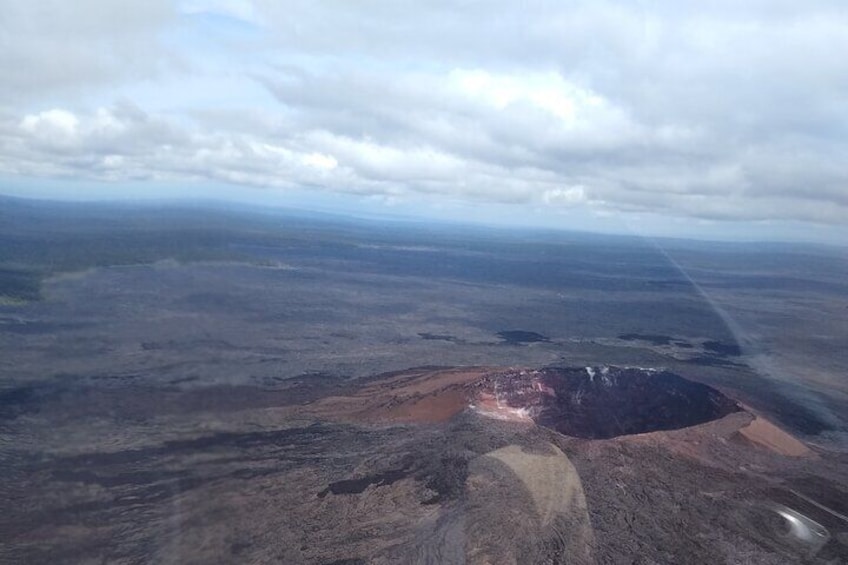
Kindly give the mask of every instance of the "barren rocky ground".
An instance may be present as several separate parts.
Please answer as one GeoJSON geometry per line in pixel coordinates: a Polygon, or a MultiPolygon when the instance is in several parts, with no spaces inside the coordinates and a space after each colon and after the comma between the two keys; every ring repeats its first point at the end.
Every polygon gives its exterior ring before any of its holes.
{"type": "MultiPolygon", "coordinates": [[[[537,390],[539,375],[575,375],[586,368],[541,371],[497,368],[425,369],[391,374],[350,385],[295,384],[270,407],[245,405],[245,399],[220,388],[213,421],[207,412],[156,414],[154,419],[127,419],[118,430],[92,420],[64,442],[39,442],[45,449],[38,454],[15,448],[16,460],[7,460],[6,494],[15,502],[2,520],[7,560],[21,562],[145,561],[335,563],[339,562],[530,563],[820,562],[837,563],[845,558],[846,456],[810,448],[763,417],[741,408],[714,412],[710,420],[693,426],[661,416],[667,430],[585,440],[559,433],[537,397],[512,391],[499,393],[504,406],[527,410],[521,415],[480,410],[480,403],[506,375],[537,390]],[[780,513],[789,508],[825,532],[796,535],[780,513]],[[143,433],[156,428],[166,436],[143,433]]],[[[607,369],[618,381],[639,375],[633,370],[607,369]]],[[[556,390],[571,401],[580,388],[556,390]]],[[[649,428],[657,417],[656,410],[645,417],[649,428]]]]}
{"type": "Polygon", "coordinates": [[[221,219],[213,238],[185,218],[100,226],[97,219],[50,220],[49,239],[39,239],[41,215],[1,224],[0,281],[8,297],[0,307],[0,501],[0,560],[11,563],[830,563],[845,563],[848,544],[848,406],[844,381],[846,266],[843,255],[818,248],[797,251],[790,262],[780,262],[781,250],[726,249],[705,244],[668,241],[676,266],[652,244],[626,238],[384,229],[314,220],[221,219]],[[170,244],[176,225],[191,247],[170,244]]]}

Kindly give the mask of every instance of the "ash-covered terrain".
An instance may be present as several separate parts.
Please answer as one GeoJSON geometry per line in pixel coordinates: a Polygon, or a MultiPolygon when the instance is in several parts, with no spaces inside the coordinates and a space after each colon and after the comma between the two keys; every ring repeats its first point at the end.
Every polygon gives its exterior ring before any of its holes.
{"type": "Polygon", "coordinates": [[[848,362],[848,261],[841,249],[717,244],[558,233],[367,223],[330,217],[186,207],[65,205],[4,199],[0,210],[0,459],[4,476],[0,498],[0,561],[14,563],[791,563],[843,563],[848,553],[848,394],[844,372],[848,362]]]}

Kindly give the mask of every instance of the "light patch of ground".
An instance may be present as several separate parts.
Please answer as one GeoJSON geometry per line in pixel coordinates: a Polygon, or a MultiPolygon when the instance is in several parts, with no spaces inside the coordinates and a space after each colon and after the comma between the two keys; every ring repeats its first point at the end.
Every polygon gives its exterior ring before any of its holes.
{"type": "Polygon", "coordinates": [[[496,394],[482,392],[478,397],[474,404],[470,406],[475,412],[486,417],[502,420],[512,421],[533,422],[530,410],[526,408],[517,408],[509,406],[498,398],[496,394]]]}
{"type": "Polygon", "coordinates": [[[759,416],[755,416],[755,418],[746,426],[740,429],[739,432],[743,437],[756,444],[771,450],[782,455],[796,457],[810,455],[812,452],[804,443],[776,426],[767,420],[759,416]]]}

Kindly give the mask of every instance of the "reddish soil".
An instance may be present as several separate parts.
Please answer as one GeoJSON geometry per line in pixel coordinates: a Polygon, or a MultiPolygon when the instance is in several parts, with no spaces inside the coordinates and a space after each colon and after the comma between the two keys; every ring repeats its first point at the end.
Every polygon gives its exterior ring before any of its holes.
{"type": "MultiPolygon", "coordinates": [[[[640,431],[631,431],[624,425],[615,440],[641,444],[663,445],[671,451],[709,465],[721,465],[715,458],[717,444],[729,440],[751,444],[780,455],[797,457],[811,455],[811,451],[800,441],[744,406],[740,406],[713,389],[686,381],[679,377],[631,369],[605,368],[592,375],[584,369],[534,370],[486,367],[439,369],[414,369],[369,380],[348,396],[326,397],[307,406],[307,412],[322,418],[363,423],[443,423],[468,408],[490,418],[536,423],[571,435],[568,427],[561,429],[565,417],[580,418],[580,425],[591,426],[596,419],[622,421],[632,412],[640,417],[660,414],[669,421],[648,421],[640,431]],[[692,393],[676,411],[662,405],[652,410],[643,409],[643,404],[667,393],[664,387],[675,385],[678,395],[692,393]],[[700,409],[708,412],[699,420],[690,418],[693,410],[700,409]],[[676,420],[681,412],[686,418],[676,420]]],[[[577,437],[608,439],[609,435],[588,433],[577,437]]]]}
{"type": "Polygon", "coordinates": [[[468,407],[477,390],[475,384],[494,369],[490,367],[472,367],[468,368],[425,370],[413,370],[370,382],[350,396],[324,398],[309,407],[321,416],[337,419],[365,422],[428,423],[444,422],[468,407]]]}
{"type": "Polygon", "coordinates": [[[762,417],[756,416],[749,424],[739,430],[740,435],[754,443],[782,455],[797,457],[811,454],[811,450],[802,442],[762,417]]]}

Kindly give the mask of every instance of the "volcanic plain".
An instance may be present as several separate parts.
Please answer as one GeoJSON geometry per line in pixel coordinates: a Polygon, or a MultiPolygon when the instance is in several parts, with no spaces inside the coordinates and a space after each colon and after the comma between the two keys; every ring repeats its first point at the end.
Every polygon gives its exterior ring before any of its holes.
{"type": "Polygon", "coordinates": [[[848,389],[846,385],[848,262],[842,250],[820,247],[706,243],[550,232],[385,224],[322,216],[202,207],[68,205],[3,199],[0,215],[0,460],[4,477],[0,494],[0,560],[12,563],[686,563],[842,563],[848,561],[848,389]]]}

